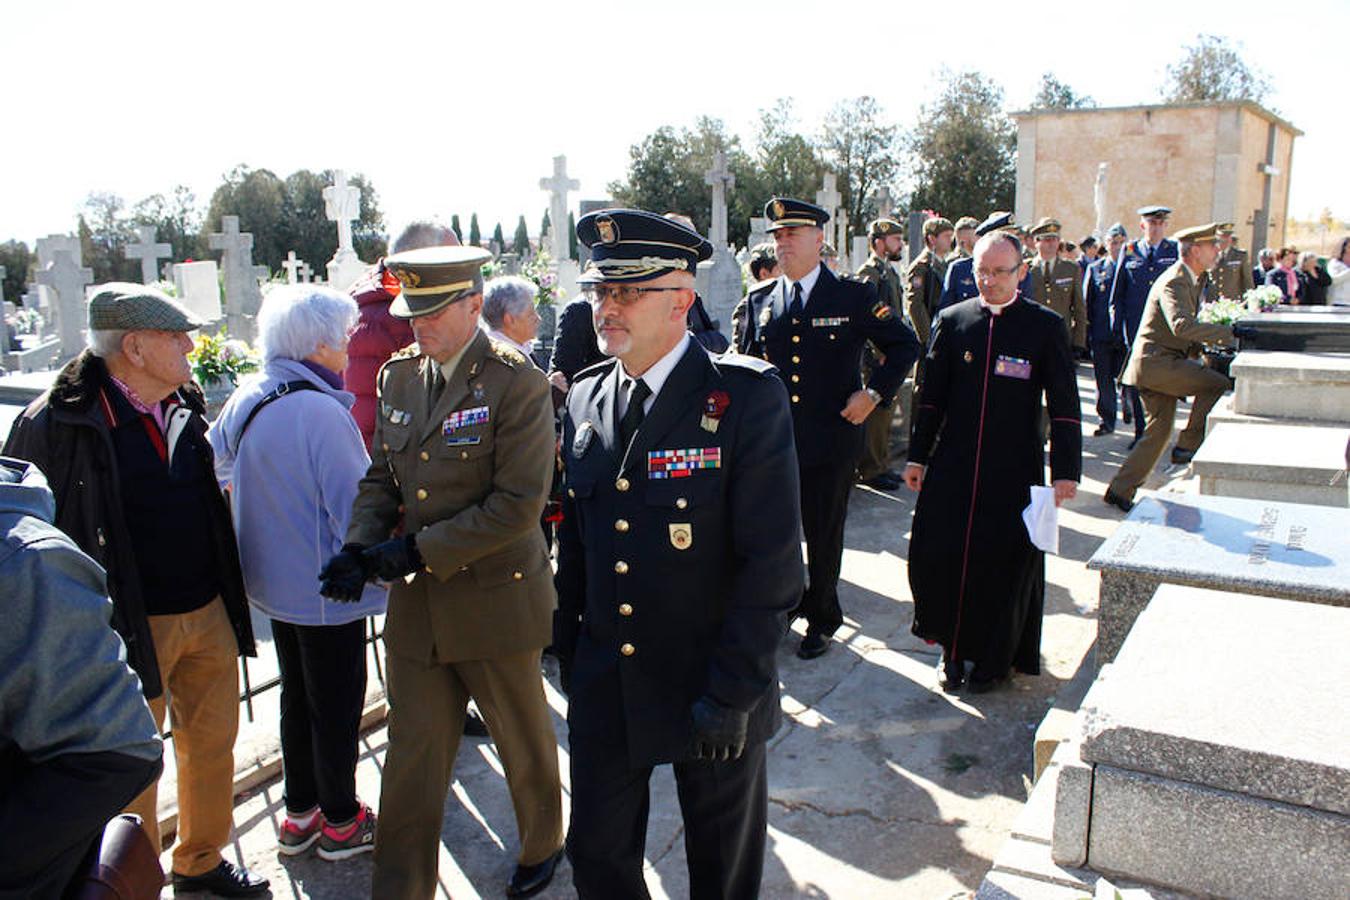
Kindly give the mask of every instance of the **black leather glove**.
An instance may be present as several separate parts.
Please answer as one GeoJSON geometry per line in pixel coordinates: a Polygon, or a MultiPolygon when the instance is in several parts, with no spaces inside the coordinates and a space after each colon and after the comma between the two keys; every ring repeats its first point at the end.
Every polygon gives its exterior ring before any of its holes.
{"type": "Polygon", "coordinates": [[[693,747],[695,758],[712,761],[730,761],[740,758],[747,740],[748,712],[727,707],[704,695],[692,706],[693,730],[693,747]]]}
{"type": "Polygon", "coordinates": [[[382,580],[391,581],[401,578],[423,567],[424,564],[413,535],[406,536],[389,540],[366,549],[362,553],[362,559],[368,570],[382,580]]]}
{"type": "Polygon", "coordinates": [[[1247,339],[1252,339],[1257,336],[1258,330],[1255,326],[1246,324],[1233,324],[1232,329],[1234,338],[1238,340],[1247,339]]]}
{"type": "Polygon", "coordinates": [[[321,583],[320,592],[322,596],[340,602],[356,602],[360,599],[364,585],[369,576],[362,558],[363,547],[358,544],[347,544],[342,547],[341,551],[327,562],[319,574],[321,583]]]}

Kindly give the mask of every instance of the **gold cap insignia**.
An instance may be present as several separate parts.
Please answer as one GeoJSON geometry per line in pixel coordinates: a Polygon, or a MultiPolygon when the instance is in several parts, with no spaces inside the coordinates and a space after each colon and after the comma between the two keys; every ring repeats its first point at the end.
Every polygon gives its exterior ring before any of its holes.
{"type": "Polygon", "coordinates": [[[415,288],[421,285],[421,277],[414,271],[401,268],[395,271],[395,276],[403,287],[411,287],[415,288]]]}
{"type": "Polygon", "coordinates": [[[617,242],[618,238],[618,231],[617,226],[613,219],[607,216],[596,218],[595,225],[598,233],[599,243],[606,244],[612,244],[617,242]]]}
{"type": "Polygon", "coordinates": [[[785,212],[785,207],[781,200],[774,200],[771,208],[772,214],[775,219],[782,218],[785,212]]]}

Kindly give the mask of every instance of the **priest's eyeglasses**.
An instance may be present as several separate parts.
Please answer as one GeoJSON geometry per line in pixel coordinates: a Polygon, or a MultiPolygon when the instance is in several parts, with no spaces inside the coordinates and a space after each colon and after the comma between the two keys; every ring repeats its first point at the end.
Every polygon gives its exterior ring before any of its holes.
{"type": "Polygon", "coordinates": [[[582,288],[583,295],[593,306],[599,306],[608,301],[612,300],[622,307],[630,306],[642,298],[644,294],[653,293],[693,290],[686,287],[643,287],[628,285],[588,285],[582,288]]]}
{"type": "Polygon", "coordinates": [[[1019,266],[1007,267],[981,268],[976,270],[975,274],[978,279],[985,280],[1006,277],[1017,272],[1022,267],[1018,265],[1019,266]]]}

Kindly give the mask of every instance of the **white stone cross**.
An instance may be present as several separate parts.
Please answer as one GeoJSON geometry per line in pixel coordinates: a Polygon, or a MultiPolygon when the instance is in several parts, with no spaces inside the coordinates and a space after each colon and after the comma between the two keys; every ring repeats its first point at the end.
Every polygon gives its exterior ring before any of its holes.
{"type": "Polygon", "coordinates": [[[838,213],[838,208],[842,198],[837,189],[837,182],[835,174],[827,172],[823,177],[823,188],[815,194],[816,203],[823,208],[831,215],[832,219],[837,219],[838,213]]]}
{"type": "Polygon", "coordinates": [[[311,266],[305,262],[300,262],[299,276],[301,283],[311,283],[313,280],[313,271],[311,266]]]}
{"type": "Polygon", "coordinates": [[[60,341],[60,358],[64,361],[78,355],[84,346],[83,334],[86,318],[84,288],[93,282],[93,269],[80,266],[67,250],[55,250],[51,264],[36,273],[36,282],[55,294],[51,306],[56,318],[57,331],[60,341]]]}
{"type": "Polygon", "coordinates": [[[142,271],[142,282],[148,285],[158,280],[158,258],[172,258],[172,247],[170,243],[156,242],[156,228],[151,225],[140,225],[136,230],[140,239],[139,243],[128,244],[125,249],[126,259],[140,259],[142,271]]]}
{"type": "Polygon", "coordinates": [[[719,150],[715,153],[712,169],[705,174],[705,182],[712,187],[712,216],[710,226],[710,240],[716,250],[726,247],[727,241],[727,216],[726,191],[735,186],[735,176],[728,170],[725,151],[719,150]]]}
{"type": "Polygon", "coordinates": [[[878,218],[887,218],[891,217],[894,209],[893,204],[893,199],[889,187],[884,186],[879,189],[877,196],[877,200],[878,208],[877,212],[878,218]]]}
{"type": "Polygon", "coordinates": [[[579,181],[568,177],[566,173],[566,155],[560,155],[553,158],[554,176],[539,179],[540,188],[550,193],[550,236],[552,245],[551,252],[555,263],[569,257],[570,237],[567,232],[568,208],[567,194],[571,191],[579,190],[580,185],[579,181]]]}
{"type": "Polygon", "coordinates": [[[288,251],[287,259],[281,264],[287,273],[287,284],[293,284],[300,283],[299,272],[307,265],[302,261],[297,258],[295,251],[288,251]]]}
{"type": "Polygon", "coordinates": [[[268,271],[265,266],[255,266],[252,261],[253,234],[239,231],[239,216],[222,216],[222,232],[209,235],[209,245],[211,249],[222,251],[222,266],[224,277],[227,330],[230,337],[251,341],[253,337],[253,322],[262,301],[258,278],[266,277],[268,271]]]}
{"type": "Polygon", "coordinates": [[[351,222],[360,217],[360,189],[348,184],[344,170],[335,170],[333,184],[323,189],[322,195],[325,202],[325,214],[328,219],[337,223],[339,234],[338,248],[335,258],[345,256],[344,251],[353,251],[351,222]]]}

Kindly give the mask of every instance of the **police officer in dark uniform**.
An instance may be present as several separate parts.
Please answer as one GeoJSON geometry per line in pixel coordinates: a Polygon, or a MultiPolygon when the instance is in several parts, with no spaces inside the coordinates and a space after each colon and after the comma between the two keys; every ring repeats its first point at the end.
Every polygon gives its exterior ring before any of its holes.
{"type": "Polygon", "coordinates": [[[569,699],[572,811],[568,848],[578,895],[588,898],[644,898],[643,859],[650,776],[655,765],[672,763],[684,818],[691,898],[754,898],[759,892],[767,833],[766,741],[779,725],[781,703],[774,655],[802,589],[798,536],[797,465],[787,393],[770,365],[746,356],[713,357],[686,332],[685,317],[693,300],[697,262],[712,255],[709,242],[690,228],[648,212],[614,209],[587,214],[577,224],[578,237],[592,252],[582,277],[602,352],[613,357],[577,374],[567,402],[562,441],[566,489],[556,582],[559,601],[554,638],[569,699]]]}
{"type": "MultiPolygon", "coordinates": [[[[1112,322],[1116,342],[1130,348],[1138,331],[1150,289],[1159,275],[1179,259],[1179,250],[1176,242],[1165,237],[1166,227],[1172,210],[1166,206],[1148,205],[1138,209],[1142,236],[1137,241],[1127,244],[1116,268],[1115,282],[1111,288],[1112,322]]],[[[1132,450],[1143,435],[1145,426],[1144,409],[1137,388],[1122,384],[1121,395],[1125,422],[1134,422],[1135,436],[1129,446],[1132,450]]]]}
{"type": "Polygon", "coordinates": [[[740,353],[762,357],[779,368],[789,391],[800,472],[802,521],[808,556],[808,583],[798,613],[807,619],[807,631],[797,654],[804,659],[818,658],[828,650],[829,640],[843,620],[837,592],[848,498],[862,443],[862,423],[877,405],[890,402],[921,351],[914,333],[868,283],[836,276],[818,261],[828,212],[818,206],[790,198],[773,198],[765,206],[782,273],[778,279],[757,284],[746,297],[745,329],[736,348],[740,353]],[[885,360],[873,369],[865,388],[860,379],[861,353],[868,340],[885,360]]]}

